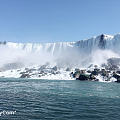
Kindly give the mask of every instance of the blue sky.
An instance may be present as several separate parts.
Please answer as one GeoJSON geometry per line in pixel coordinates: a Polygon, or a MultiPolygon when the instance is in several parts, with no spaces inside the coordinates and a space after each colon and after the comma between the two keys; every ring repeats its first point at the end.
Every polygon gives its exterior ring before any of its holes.
{"type": "Polygon", "coordinates": [[[0,0],[0,40],[3,41],[3,40],[17,42],[49,42],[70,41],[75,41],[88,38],[94,36],[104,33],[109,34],[115,34],[120,32],[120,0],[0,0]]]}

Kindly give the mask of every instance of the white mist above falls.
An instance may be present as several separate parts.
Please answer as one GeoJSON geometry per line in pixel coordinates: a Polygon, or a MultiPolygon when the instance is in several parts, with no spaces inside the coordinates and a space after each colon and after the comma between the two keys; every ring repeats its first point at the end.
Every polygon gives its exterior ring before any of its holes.
{"type": "Polygon", "coordinates": [[[1,43],[0,48],[0,63],[1,63],[0,67],[3,67],[5,64],[10,63],[20,63],[19,66],[34,65],[41,65],[46,63],[47,62],[51,63],[52,64],[57,64],[57,65],[62,67],[67,66],[65,67],[82,66],[87,66],[92,63],[99,64],[103,63],[107,59],[113,57],[119,57],[120,51],[120,34],[115,35],[115,36],[106,35],[102,34],[102,35],[85,40],[81,40],[76,42],[69,42],[49,43],[18,43],[8,42],[4,44],[1,43]]]}

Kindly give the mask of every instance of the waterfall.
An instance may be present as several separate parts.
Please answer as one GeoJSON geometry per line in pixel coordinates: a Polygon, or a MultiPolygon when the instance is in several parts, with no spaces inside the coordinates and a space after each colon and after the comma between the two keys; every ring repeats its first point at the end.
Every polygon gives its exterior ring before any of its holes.
{"type": "Polygon", "coordinates": [[[11,48],[24,50],[28,52],[39,52],[43,51],[51,53],[51,55],[54,54],[62,53],[64,51],[68,49],[79,49],[79,52],[84,52],[89,53],[97,49],[109,49],[114,50],[116,51],[120,49],[120,34],[118,34],[114,36],[106,35],[102,34],[102,35],[95,37],[85,40],[81,40],[76,42],[66,42],[50,43],[19,43],[7,42],[6,45],[7,47],[11,48]]]}
{"type": "Polygon", "coordinates": [[[104,58],[109,54],[109,57],[113,57],[114,56],[113,52],[114,53],[120,54],[120,34],[114,35],[114,36],[102,34],[98,36],[90,38],[91,39],[82,40],[75,42],[66,42],[48,43],[18,43],[8,42],[0,43],[1,59],[0,63],[2,64],[6,62],[7,60],[10,64],[10,62],[21,60],[22,62],[25,61],[27,62],[25,64],[30,61],[30,63],[40,63],[42,64],[44,62],[56,60],[60,65],[67,64],[73,64],[77,66],[77,65],[81,64],[83,65],[89,62],[93,61],[97,62],[98,61],[97,58],[103,59],[102,61],[104,61],[104,58]],[[112,51],[113,53],[110,52],[112,51]],[[83,61],[88,61],[86,62],[83,61]]]}
{"type": "Polygon", "coordinates": [[[50,55],[61,53],[66,50],[73,47],[75,42],[65,42],[61,43],[63,42],[57,43],[17,43],[9,42],[5,45],[9,48],[17,49],[22,50],[23,50],[27,52],[40,52],[40,53],[44,51],[45,52],[52,54],[50,55]]]}

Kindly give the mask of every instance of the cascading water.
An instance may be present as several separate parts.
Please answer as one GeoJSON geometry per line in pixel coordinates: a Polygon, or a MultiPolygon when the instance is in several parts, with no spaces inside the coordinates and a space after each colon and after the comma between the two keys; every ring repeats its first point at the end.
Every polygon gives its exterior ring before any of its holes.
{"type": "Polygon", "coordinates": [[[108,53],[107,57],[113,57],[117,55],[112,53],[115,53],[120,54],[120,34],[118,34],[114,36],[106,35],[102,34],[102,35],[85,40],[81,40],[76,42],[68,42],[50,43],[17,43],[9,42],[2,44],[2,42],[0,47],[1,51],[1,59],[3,59],[2,64],[19,61],[22,62],[26,63],[25,64],[29,63],[44,64],[44,62],[49,62],[58,61],[56,62],[62,65],[64,64],[76,66],[83,65],[85,65],[94,61],[98,62],[97,57],[100,59],[104,59],[105,58],[107,53],[108,53]],[[8,58],[8,62],[7,60],[8,58]]]}
{"type": "Polygon", "coordinates": [[[118,34],[114,36],[106,35],[102,34],[102,35],[95,37],[94,37],[90,39],[77,41],[78,42],[66,42],[50,43],[17,43],[7,42],[6,45],[7,46],[10,48],[12,48],[24,50],[28,52],[39,52],[44,51],[48,52],[52,54],[58,54],[56,53],[61,52],[70,48],[76,49],[75,48],[79,49],[79,52],[84,51],[86,51],[90,53],[92,50],[100,48],[98,49],[110,49],[115,50],[119,48],[120,48],[119,46],[120,42],[120,34],[118,34]]]}

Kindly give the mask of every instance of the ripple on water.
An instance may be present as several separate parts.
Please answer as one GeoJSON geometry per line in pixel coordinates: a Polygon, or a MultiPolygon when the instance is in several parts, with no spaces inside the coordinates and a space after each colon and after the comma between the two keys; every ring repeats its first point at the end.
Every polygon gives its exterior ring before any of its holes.
{"type": "Polygon", "coordinates": [[[5,79],[7,80],[0,79],[0,110],[15,110],[17,111],[15,115],[7,116],[3,116],[4,119],[28,120],[35,120],[39,119],[44,120],[44,119],[63,120],[96,120],[109,120],[107,119],[114,120],[119,119],[120,117],[120,84],[114,83],[107,83],[91,82],[71,81],[67,80],[63,81],[52,80],[54,81],[44,80],[29,80],[13,79],[15,80],[9,79],[5,79]]]}

